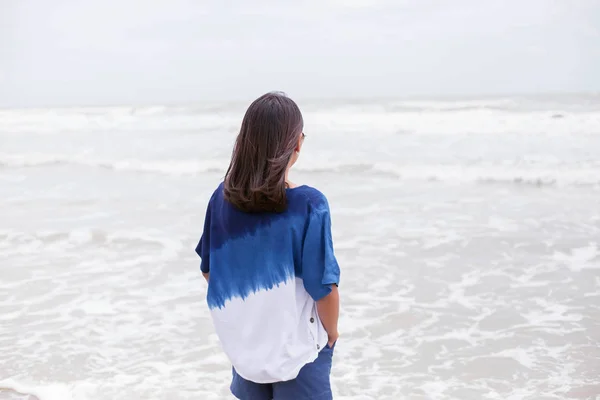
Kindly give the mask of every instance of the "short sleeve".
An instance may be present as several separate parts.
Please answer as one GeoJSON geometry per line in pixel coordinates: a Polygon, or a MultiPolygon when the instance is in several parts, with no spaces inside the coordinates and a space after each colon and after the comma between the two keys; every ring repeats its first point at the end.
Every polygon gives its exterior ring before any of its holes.
{"type": "Polygon", "coordinates": [[[198,244],[195,250],[198,255],[201,259],[201,263],[200,268],[203,273],[209,273],[210,269],[210,237],[211,215],[211,203],[210,201],[206,211],[203,232],[200,239],[198,244]]]}
{"type": "Polygon", "coordinates": [[[309,220],[305,234],[302,252],[302,277],[305,288],[309,294],[315,301],[319,300],[328,295],[331,291],[331,285],[338,285],[340,277],[340,269],[334,254],[331,230],[331,220],[328,206],[319,210],[315,210],[309,214],[309,220]]]}

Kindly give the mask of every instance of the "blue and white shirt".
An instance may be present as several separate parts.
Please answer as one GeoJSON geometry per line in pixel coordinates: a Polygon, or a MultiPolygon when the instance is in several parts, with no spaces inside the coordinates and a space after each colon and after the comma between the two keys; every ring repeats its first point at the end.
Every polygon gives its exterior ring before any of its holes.
{"type": "Polygon", "coordinates": [[[340,271],[333,250],[329,205],[325,196],[314,188],[305,185],[287,190],[287,210],[282,213],[246,213],[239,210],[224,199],[223,184],[211,196],[207,209],[203,233],[196,250],[201,259],[201,271],[210,274],[207,295],[207,301],[216,331],[224,351],[238,374],[247,380],[258,383],[271,383],[294,379],[302,367],[316,359],[319,352],[327,343],[327,335],[317,313],[316,302],[331,292],[331,285],[339,283],[340,271]]]}

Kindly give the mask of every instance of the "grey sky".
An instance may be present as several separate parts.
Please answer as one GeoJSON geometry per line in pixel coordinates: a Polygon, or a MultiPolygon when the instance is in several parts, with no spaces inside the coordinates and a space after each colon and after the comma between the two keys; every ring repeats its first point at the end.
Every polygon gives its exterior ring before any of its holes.
{"type": "Polygon", "coordinates": [[[423,96],[524,93],[554,91],[599,91],[600,84],[600,0],[318,0],[286,1],[264,0],[226,2],[218,0],[0,0],[0,106],[28,106],[94,104],[135,104],[248,99],[268,90],[283,90],[295,97],[423,96]]]}

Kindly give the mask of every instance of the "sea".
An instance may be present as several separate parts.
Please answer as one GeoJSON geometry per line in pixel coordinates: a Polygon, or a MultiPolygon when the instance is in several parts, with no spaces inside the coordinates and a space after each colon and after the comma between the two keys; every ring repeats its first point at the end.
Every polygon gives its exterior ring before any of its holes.
{"type": "MultiPolygon", "coordinates": [[[[298,101],[305,119],[305,144],[290,179],[319,188],[328,197],[332,213],[334,245],[341,269],[341,336],[335,350],[332,383],[335,400],[456,399],[540,400],[600,398],[600,94],[449,99],[363,99],[298,101]]],[[[207,200],[224,175],[247,103],[225,102],[162,106],[130,106],[0,110],[0,399],[41,400],[229,399],[231,369],[214,332],[205,300],[206,288],[194,250],[201,234],[207,200]]]]}

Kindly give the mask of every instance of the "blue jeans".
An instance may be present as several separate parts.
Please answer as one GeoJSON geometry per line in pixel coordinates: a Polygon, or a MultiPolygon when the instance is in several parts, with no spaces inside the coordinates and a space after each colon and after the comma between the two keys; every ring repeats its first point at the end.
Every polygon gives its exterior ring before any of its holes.
{"type": "Polygon", "coordinates": [[[330,383],[330,375],[332,364],[333,352],[335,347],[335,343],[331,348],[328,344],[319,354],[316,360],[304,366],[300,371],[297,377],[290,381],[280,382],[269,384],[260,384],[248,381],[243,378],[233,369],[233,378],[230,388],[233,395],[240,400],[332,400],[332,393],[330,383]]]}

